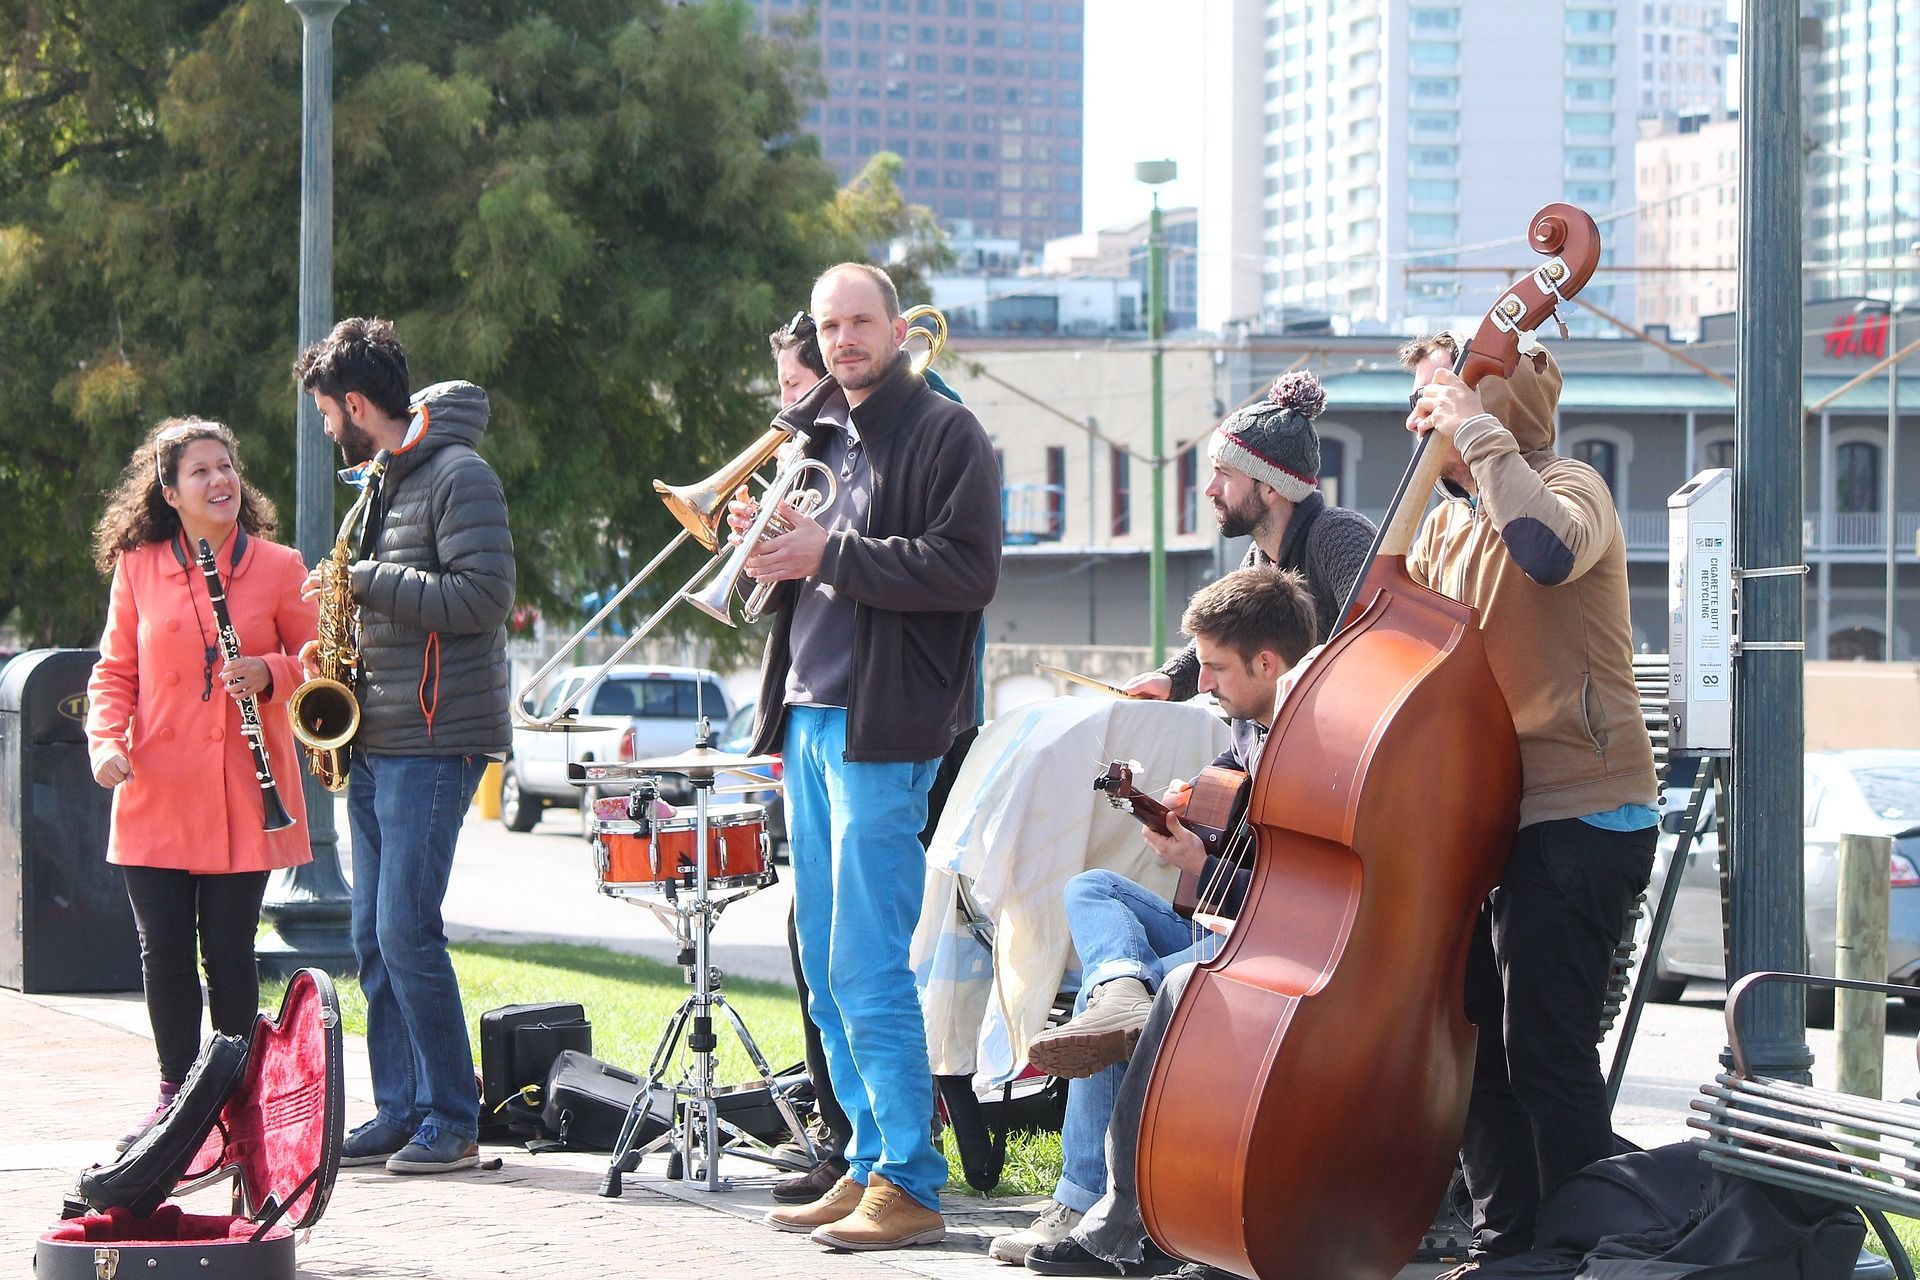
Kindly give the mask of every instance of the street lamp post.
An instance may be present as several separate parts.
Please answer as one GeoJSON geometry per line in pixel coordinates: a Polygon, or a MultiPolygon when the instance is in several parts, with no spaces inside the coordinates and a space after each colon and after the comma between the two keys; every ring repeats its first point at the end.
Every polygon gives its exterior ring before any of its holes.
{"type": "Polygon", "coordinates": [[[1138,162],[1135,166],[1135,179],[1154,188],[1149,224],[1147,310],[1151,371],[1151,423],[1152,483],[1151,541],[1149,572],[1152,662],[1156,667],[1166,660],[1166,636],[1165,455],[1163,388],[1163,349],[1165,300],[1164,249],[1158,187],[1177,176],[1177,163],[1170,159],[1138,162]]]}
{"type": "MultiPolygon", "coordinates": [[[[303,769],[311,863],[275,874],[262,910],[274,931],[255,948],[263,976],[285,977],[298,967],[311,966],[350,975],[356,968],[350,937],[351,903],[340,865],[333,796],[303,769]]],[[[332,323],[332,24],[349,0],[287,0],[303,23],[301,230],[299,257],[298,338],[301,349],[325,336],[332,323]]],[[[296,545],[307,564],[317,564],[331,549],[334,504],[332,460],[315,405],[307,395],[296,392],[296,545]]]]}

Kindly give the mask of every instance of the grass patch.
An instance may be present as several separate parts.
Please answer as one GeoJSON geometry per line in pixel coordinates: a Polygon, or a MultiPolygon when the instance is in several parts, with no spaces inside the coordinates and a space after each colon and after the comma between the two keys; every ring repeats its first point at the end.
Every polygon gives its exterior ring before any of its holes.
{"type": "MultiPolygon", "coordinates": [[[[690,991],[678,967],[600,947],[558,943],[507,944],[470,942],[449,946],[459,981],[477,1065],[480,1014],[508,1004],[554,1001],[579,1002],[592,1024],[595,1057],[644,1074],[669,1018],[690,991]]],[[[770,1066],[778,1072],[802,1060],[804,1051],[800,1009],[793,990],[783,984],[727,979],[720,994],[741,1015],[770,1066]]],[[[1010,1138],[1006,1165],[994,1196],[1050,1195],[1061,1170],[1059,1134],[1016,1131],[1010,1138]]],[[[756,1073],[723,1015],[716,1018],[718,1082],[733,1083],[752,1078],[756,1073]]],[[[365,1037],[366,1002],[356,979],[336,979],[346,1033],[365,1037]]],[[[950,1132],[944,1138],[951,1192],[977,1194],[966,1184],[950,1132]]],[[[262,1007],[277,1010],[285,983],[263,985],[262,1007]]],[[[668,1080],[680,1077],[677,1064],[668,1070],[668,1080]]]]}

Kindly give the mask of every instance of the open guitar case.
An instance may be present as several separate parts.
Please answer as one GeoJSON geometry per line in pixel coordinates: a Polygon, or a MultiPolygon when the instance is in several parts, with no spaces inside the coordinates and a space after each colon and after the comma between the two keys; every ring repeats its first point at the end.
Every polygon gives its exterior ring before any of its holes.
{"type": "Polygon", "coordinates": [[[83,1172],[59,1222],[37,1241],[34,1264],[37,1280],[94,1280],[115,1275],[209,1280],[294,1280],[294,1231],[316,1223],[326,1207],[336,1177],[344,1131],[344,1076],[339,1008],[332,982],[324,972],[301,968],[291,980],[276,1019],[259,1016],[248,1038],[214,1035],[166,1111],[115,1163],[83,1172]],[[231,1213],[189,1214],[170,1199],[224,1179],[232,1183],[231,1213]]]}

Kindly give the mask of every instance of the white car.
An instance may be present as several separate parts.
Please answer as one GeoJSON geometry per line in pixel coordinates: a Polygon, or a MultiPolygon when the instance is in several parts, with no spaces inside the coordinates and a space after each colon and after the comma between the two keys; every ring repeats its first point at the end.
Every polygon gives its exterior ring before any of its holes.
{"type": "MultiPolygon", "coordinates": [[[[635,760],[677,755],[694,747],[701,716],[708,718],[717,737],[734,711],[718,674],[710,669],[666,666],[620,665],[612,668],[604,682],[586,691],[578,722],[600,726],[600,731],[558,732],[535,730],[515,721],[511,751],[502,768],[501,819],[511,831],[531,831],[546,806],[580,809],[582,833],[586,834],[593,790],[569,784],[566,767],[574,762],[635,760]]],[[[528,709],[535,717],[545,717],[579,699],[586,681],[596,668],[578,665],[551,677],[537,706],[528,709]]],[[[662,797],[677,804],[691,800],[684,778],[662,775],[662,797]]]]}
{"type": "MultiPolygon", "coordinates": [[[[1920,1004],[1920,750],[1885,749],[1812,752],[1805,756],[1803,873],[1809,972],[1831,976],[1834,970],[1839,840],[1845,834],[1892,836],[1895,842],[1889,877],[1889,982],[1915,985],[1913,1001],[1920,1004]]],[[[1691,977],[1724,981],[1724,940],[1721,905],[1719,824],[1710,792],[1702,809],[1701,827],[1684,864],[1681,884],[1659,956],[1648,976],[1650,999],[1678,1001],[1691,977]]],[[[1669,789],[1652,885],[1648,889],[1649,907],[1657,902],[1680,832],[1687,796],[1683,788],[1669,789]]],[[[1808,990],[1809,1020],[1831,1020],[1831,991],[1808,990]]]]}

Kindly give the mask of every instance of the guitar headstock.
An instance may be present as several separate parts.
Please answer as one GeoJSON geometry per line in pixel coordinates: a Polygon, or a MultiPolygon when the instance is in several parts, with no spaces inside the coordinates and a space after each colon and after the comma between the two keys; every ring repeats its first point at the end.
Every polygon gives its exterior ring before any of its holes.
{"type": "Polygon", "coordinates": [[[1117,760],[1109,763],[1105,770],[1094,778],[1093,789],[1106,793],[1115,806],[1119,807],[1128,799],[1139,794],[1134,779],[1142,766],[1137,761],[1117,760]]]}

